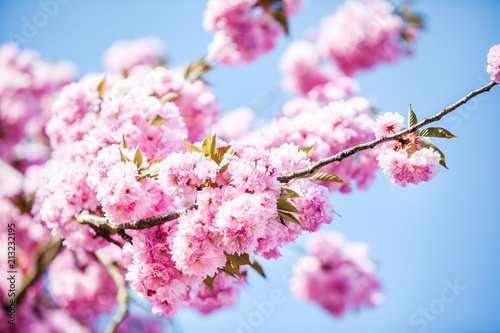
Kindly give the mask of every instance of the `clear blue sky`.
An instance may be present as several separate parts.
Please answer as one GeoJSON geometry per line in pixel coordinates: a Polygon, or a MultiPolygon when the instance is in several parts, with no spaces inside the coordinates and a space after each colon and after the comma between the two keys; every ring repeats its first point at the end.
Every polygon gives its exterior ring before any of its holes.
{"type": "MultiPolygon", "coordinates": [[[[181,311],[175,319],[178,330],[184,332],[237,332],[240,320],[261,324],[240,332],[390,332],[489,333],[500,332],[500,241],[499,192],[500,184],[497,136],[500,119],[500,86],[439,123],[461,138],[450,141],[436,141],[448,158],[449,171],[443,169],[433,182],[396,189],[381,172],[371,190],[332,196],[335,208],[342,216],[324,229],[343,231],[349,239],[370,243],[372,257],[380,266],[378,274],[383,284],[386,301],[380,308],[351,313],[340,319],[332,318],[314,304],[300,303],[290,293],[283,279],[300,253],[304,238],[284,251],[285,256],[277,261],[262,263],[269,277],[266,281],[250,273],[249,282],[236,306],[208,316],[202,316],[190,310],[181,311]],[[274,290],[281,291],[285,300],[268,313],[259,312],[257,304],[270,299],[274,290]],[[467,289],[458,291],[452,301],[445,281],[455,281],[467,289]],[[433,308],[428,319],[419,314],[420,308],[433,308]],[[443,292],[448,303],[441,301],[443,292]]],[[[438,1],[425,0],[416,2],[415,9],[425,15],[427,28],[419,37],[416,54],[395,64],[382,66],[357,76],[361,84],[361,95],[366,96],[382,111],[406,113],[410,102],[420,118],[434,114],[490,80],[486,72],[486,55],[490,47],[500,42],[500,1],[438,1]]],[[[56,60],[69,59],[77,65],[80,75],[101,69],[101,54],[116,39],[155,36],[165,41],[172,64],[181,64],[202,56],[212,37],[201,28],[204,0],[176,1],[94,1],[70,0],[21,47],[37,49],[44,57],[56,60]]],[[[316,26],[320,18],[334,11],[339,1],[309,0],[301,16],[291,19],[291,38],[283,39],[275,50],[249,66],[219,67],[207,76],[224,110],[250,105],[257,97],[272,88],[280,79],[276,64],[281,54],[293,38],[301,37],[308,27],[316,26]]],[[[42,9],[36,0],[0,1],[0,42],[5,42],[9,33],[22,34],[23,17],[29,20],[42,9]]],[[[260,117],[271,117],[287,97],[281,94],[276,101],[262,110],[260,117]]]]}

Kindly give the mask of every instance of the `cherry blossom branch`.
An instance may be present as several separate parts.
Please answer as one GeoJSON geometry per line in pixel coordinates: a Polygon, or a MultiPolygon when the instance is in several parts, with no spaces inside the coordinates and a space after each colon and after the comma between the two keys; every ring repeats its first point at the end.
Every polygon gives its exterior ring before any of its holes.
{"type": "Polygon", "coordinates": [[[116,298],[118,305],[118,311],[113,317],[111,321],[106,329],[106,333],[114,333],[118,325],[122,322],[126,315],[128,310],[128,303],[129,297],[125,280],[122,274],[118,268],[102,250],[96,250],[95,254],[97,258],[106,268],[108,272],[114,281],[117,287],[117,294],[116,298]]]}
{"type": "MultiPolygon", "coordinates": [[[[416,131],[424,126],[437,121],[466,103],[474,97],[492,89],[497,83],[492,81],[481,88],[471,92],[461,99],[433,116],[424,119],[415,125],[393,135],[378,138],[378,139],[343,150],[335,155],[318,161],[307,168],[277,178],[282,183],[287,183],[294,179],[304,177],[312,174],[328,164],[342,160],[361,151],[373,148],[381,143],[393,140],[397,140],[406,134],[416,131]]],[[[106,231],[110,234],[119,234],[127,241],[131,241],[131,237],[125,234],[125,230],[129,229],[140,230],[150,228],[178,218],[186,213],[190,210],[198,207],[194,204],[189,207],[158,216],[148,218],[118,225],[111,223],[104,217],[96,216],[91,214],[87,211],[83,211],[78,218],[79,223],[89,225],[95,228],[106,231]]]]}
{"type": "Polygon", "coordinates": [[[491,82],[481,88],[471,92],[461,99],[433,116],[424,119],[415,125],[395,134],[389,136],[381,137],[375,140],[346,149],[330,157],[317,161],[307,168],[297,171],[296,171],[284,176],[278,177],[278,180],[282,183],[287,183],[292,180],[310,175],[314,173],[323,167],[331,163],[340,161],[363,150],[370,149],[384,142],[398,139],[409,133],[414,132],[426,125],[439,120],[444,116],[450,113],[476,96],[490,90],[494,86],[498,84],[492,80],[491,82]]]}
{"type": "Polygon", "coordinates": [[[104,217],[93,215],[87,211],[83,211],[78,217],[78,222],[81,224],[85,224],[105,231],[109,234],[119,234],[124,239],[131,236],[124,234],[125,230],[142,230],[157,226],[169,221],[172,221],[187,213],[189,210],[197,208],[196,203],[188,207],[157,216],[152,217],[117,225],[109,221],[104,217]]]}

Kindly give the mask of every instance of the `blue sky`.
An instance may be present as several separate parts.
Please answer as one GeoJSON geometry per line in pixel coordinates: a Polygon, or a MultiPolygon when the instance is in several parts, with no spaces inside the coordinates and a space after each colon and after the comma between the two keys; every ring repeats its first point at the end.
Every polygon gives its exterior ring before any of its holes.
{"type": "MultiPolygon", "coordinates": [[[[377,309],[365,309],[336,320],[314,304],[299,302],[289,293],[286,278],[294,261],[300,256],[305,238],[285,249],[283,259],[262,263],[269,277],[265,280],[254,274],[249,274],[249,286],[244,288],[237,306],[204,317],[191,310],[183,310],[174,320],[179,332],[305,332],[440,332],[476,332],[487,333],[500,332],[500,218],[498,213],[500,180],[498,170],[499,158],[496,133],[500,122],[500,87],[492,90],[441,121],[440,125],[451,131],[461,139],[434,141],[448,157],[448,170],[443,170],[432,182],[398,189],[382,174],[368,191],[356,191],[348,195],[332,194],[334,206],[341,216],[324,230],[341,230],[351,240],[367,242],[371,248],[371,258],[379,264],[378,275],[384,286],[385,303],[377,309]],[[276,294],[281,303],[262,309],[276,294]],[[451,294],[449,284],[462,285],[451,294]],[[427,308],[432,308],[427,319],[422,313],[427,308]],[[256,324],[247,327],[242,322],[256,324]]],[[[382,111],[406,113],[410,102],[420,119],[433,114],[489,81],[486,71],[486,55],[490,47],[500,42],[500,1],[440,1],[423,0],[416,2],[415,9],[425,15],[427,28],[419,37],[415,54],[395,64],[383,65],[355,76],[361,83],[360,95],[367,97],[382,111]]],[[[21,47],[37,49],[44,57],[55,60],[69,59],[77,65],[79,75],[101,70],[101,54],[116,39],[155,36],[165,41],[172,65],[195,60],[204,54],[212,36],[201,28],[204,0],[176,1],[89,1],[67,0],[21,47]]],[[[291,37],[282,40],[274,51],[248,66],[219,67],[207,76],[224,110],[251,105],[261,95],[276,85],[280,78],[276,63],[292,39],[301,37],[307,28],[317,26],[321,17],[334,11],[340,1],[309,0],[302,14],[291,19],[291,37]]],[[[6,42],[10,33],[22,35],[23,19],[31,20],[42,8],[37,0],[0,1],[0,42],[6,42]]],[[[260,108],[260,118],[270,118],[288,97],[279,93],[275,101],[260,108]]]]}

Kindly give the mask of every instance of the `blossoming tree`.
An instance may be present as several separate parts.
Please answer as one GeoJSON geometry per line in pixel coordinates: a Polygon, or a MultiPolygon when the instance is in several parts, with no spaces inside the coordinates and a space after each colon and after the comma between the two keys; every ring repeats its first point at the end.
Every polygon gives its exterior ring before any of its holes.
{"type": "Polygon", "coordinates": [[[98,316],[111,313],[105,332],[162,331],[160,322],[149,316],[137,316],[129,306],[138,297],[151,304],[153,314],[172,318],[181,308],[191,307],[204,315],[235,303],[251,269],[266,277],[261,262],[282,257],[282,249],[305,233],[313,233],[305,256],[295,265],[290,287],[299,298],[315,301],[335,317],[362,306],[380,304],[382,298],[374,264],[367,257],[367,245],[349,242],[340,233],[320,233],[319,228],[334,221],[335,211],[329,194],[368,189],[380,168],[397,187],[431,181],[446,164],[444,154],[433,140],[457,138],[450,130],[433,124],[479,95],[488,92],[500,81],[500,45],[492,47],[487,58],[491,81],[424,120],[410,105],[407,113],[376,113],[368,99],[355,94],[360,88],[353,75],[411,54],[417,43],[423,20],[405,4],[396,8],[382,0],[349,1],[339,7],[336,12],[324,18],[316,35],[291,43],[278,65],[283,74],[283,89],[294,95],[273,121],[252,131],[246,131],[249,119],[241,109],[224,115],[206,76],[218,67],[246,64],[266,55],[290,31],[289,17],[299,14],[303,5],[301,0],[208,0],[202,26],[215,34],[205,56],[183,67],[168,67],[162,42],[155,38],[117,42],[104,53],[104,73],[90,73],[75,81],[71,67],[63,63],[49,63],[10,42],[0,47],[0,115],[2,244],[9,246],[8,256],[0,260],[3,271],[16,271],[15,278],[0,281],[4,310],[0,313],[2,331],[67,331],[88,332],[102,329],[98,316]]]}

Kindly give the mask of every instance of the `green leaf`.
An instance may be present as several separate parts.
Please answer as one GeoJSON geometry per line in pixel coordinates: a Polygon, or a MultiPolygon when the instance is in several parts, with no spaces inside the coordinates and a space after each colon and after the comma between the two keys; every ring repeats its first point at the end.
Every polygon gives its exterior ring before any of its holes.
{"type": "Polygon", "coordinates": [[[255,6],[261,6],[265,8],[267,8],[273,5],[275,1],[276,0],[258,0],[255,4],[255,6]]]}
{"type": "MultiPolygon", "coordinates": [[[[231,151],[230,146],[226,146],[221,148],[220,153],[222,154],[223,152],[222,158],[221,156],[217,162],[217,164],[222,168],[219,170],[219,174],[225,172],[228,168],[230,161],[231,158],[234,154],[232,150],[231,151]],[[225,149],[228,147],[230,147],[229,148],[225,149]]],[[[218,153],[216,151],[216,157],[218,157],[218,153]]]]}
{"type": "Polygon", "coordinates": [[[297,218],[290,213],[289,213],[278,211],[278,215],[283,219],[296,224],[300,226],[302,226],[300,222],[299,222],[297,218]]]}
{"type": "Polygon", "coordinates": [[[237,274],[236,273],[232,271],[227,268],[227,264],[226,266],[222,268],[218,268],[218,270],[227,274],[233,277],[236,277],[237,274]]]}
{"type": "Polygon", "coordinates": [[[201,154],[201,150],[196,146],[192,144],[187,142],[186,139],[184,139],[184,143],[186,147],[189,152],[200,152],[201,154]]]}
{"type": "Polygon", "coordinates": [[[409,128],[417,124],[418,122],[417,117],[413,111],[412,108],[411,103],[410,105],[408,115],[409,128]]]}
{"type": "Polygon", "coordinates": [[[215,273],[213,277],[209,276],[206,277],[203,282],[212,292],[215,296],[216,294],[214,290],[214,285],[213,287],[214,280],[217,275],[215,273]]]}
{"type": "Polygon", "coordinates": [[[124,162],[128,162],[129,160],[123,153],[120,148],[120,153],[121,161],[124,162]]]}
{"type": "Polygon", "coordinates": [[[151,119],[149,121],[150,124],[153,125],[160,125],[164,123],[165,123],[166,119],[163,118],[157,115],[155,116],[151,119]]]}
{"type": "Polygon", "coordinates": [[[225,172],[225,170],[226,172],[229,166],[229,163],[227,163],[225,164],[220,168],[218,173],[221,174],[225,172]]]}
{"type": "Polygon", "coordinates": [[[192,82],[193,82],[201,78],[203,74],[204,74],[212,69],[213,67],[205,62],[205,58],[201,58],[192,64],[188,64],[186,67],[185,74],[185,78],[192,82]]]}
{"type": "Polygon", "coordinates": [[[279,222],[283,225],[288,228],[288,225],[284,222],[283,218],[280,217],[280,221],[279,222]]]}
{"type": "Polygon", "coordinates": [[[141,151],[137,148],[134,157],[133,163],[139,168],[142,165],[143,161],[143,155],[141,151]]]}
{"type": "Polygon", "coordinates": [[[98,95],[101,100],[103,99],[103,97],[106,87],[106,77],[104,77],[104,78],[99,84],[97,90],[99,95],[98,95]]]}
{"type": "Polygon", "coordinates": [[[235,253],[231,254],[225,253],[227,260],[225,267],[218,269],[234,277],[236,275],[240,276],[239,267],[241,265],[249,265],[261,275],[264,277],[266,277],[262,268],[257,261],[251,262],[249,258],[249,254],[247,253],[239,254],[235,253]]]}
{"type": "Polygon", "coordinates": [[[277,209],[295,213],[300,213],[296,207],[291,202],[287,200],[283,201],[278,200],[277,203],[277,209]]]}
{"type": "Polygon", "coordinates": [[[290,199],[288,198],[299,198],[301,197],[298,193],[293,190],[289,188],[287,188],[281,187],[281,192],[278,201],[290,199]]]}
{"type": "Polygon", "coordinates": [[[121,148],[127,148],[128,150],[129,146],[124,137],[124,135],[122,135],[122,140],[121,145],[120,143],[121,148]]]}
{"type": "Polygon", "coordinates": [[[164,103],[167,102],[172,102],[176,100],[181,97],[181,95],[177,93],[173,92],[168,92],[170,93],[167,93],[159,100],[164,103]]]}
{"type": "Polygon", "coordinates": [[[211,133],[209,133],[209,134],[204,140],[202,143],[202,148],[201,150],[205,156],[210,156],[211,152],[211,145],[212,147],[211,138],[211,133]]]}
{"type": "Polygon", "coordinates": [[[283,8],[282,7],[278,7],[271,11],[270,13],[273,18],[282,26],[286,35],[288,35],[289,31],[287,17],[285,12],[283,8]]]}
{"type": "Polygon", "coordinates": [[[430,127],[432,128],[427,128],[420,131],[418,135],[418,136],[425,137],[448,138],[446,139],[454,138],[458,138],[458,137],[454,135],[446,129],[438,127],[430,127]]]}
{"type": "Polygon", "coordinates": [[[350,185],[350,183],[343,181],[340,177],[333,173],[329,172],[318,172],[308,177],[310,179],[324,181],[335,183],[345,184],[350,185]]]}
{"type": "Polygon", "coordinates": [[[410,6],[406,4],[401,11],[400,15],[401,15],[404,20],[408,23],[418,28],[422,28],[424,25],[424,21],[422,16],[418,14],[410,12],[410,6]]]}
{"type": "Polygon", "coordinates": [[[250,266],[258,273],[265,278],[266,278],[266,276],[260,264],[256,261],[254,261],[250,266]]]}
{"type": "Polygon", "coordinates": [[[145,174],[147,176],[151,178],[153,178],[157,179],[158,176],[161,169],[161,167],[160,163],[155,163],[157,164],[150,165],[150,166],[145,174]]]}
{"type": "Polygon", "coordinates": [[[227,259],[226,264],[223,268],[219,268],[217,269],[233,277],[240,276],[239,265],[227,259]]]}
{"type": "Polygon", "coordinates": [[[227,146],[216,148],[215,155],[214,153],[213,160],[217,163],[219,163],[227,152],[228,152],[231,147],[230,145],[228,146],[227,146]]]}
{"type": "Polygon", "coordinates": [[[155,159],[148,161],[148,162],[150,166],[154,164],[160,163],[165,159],[163,158],[157,158],[159,159],[155,159]]]}
{"type": "Polygon", "coordinates": [[[210,154],[211,159],[214,160],[215,160],[216,149],[217,147],[216,135],[215,133],[211,141],[210,154]]]}
{"type": "Polygon", "coordinates": [[[235,253],[231,254],[225,253],[226,255],[227,260],[228,260],[239,265],[251,265],[251,264],[248,253],[239,254],[235,253]]]}
{"type": "Polygon", "coordinates": [[[304,151],[308,156],[310,159],[312,155],[315,147],[316,143],[312,145],[302,145],[297,148],[301,151],[304,151]]]}
{"type": "Polygon", "coordinates": [[[428,148],[432,149],[440,154],[441,158],[440,162],[438,163],[441,165],[447,169],[449,169],[448,168],[445,162],[446,157],[445,156],[441,150],[431,143],[427,142],[418,142],[420,148],[428,148]]]}

